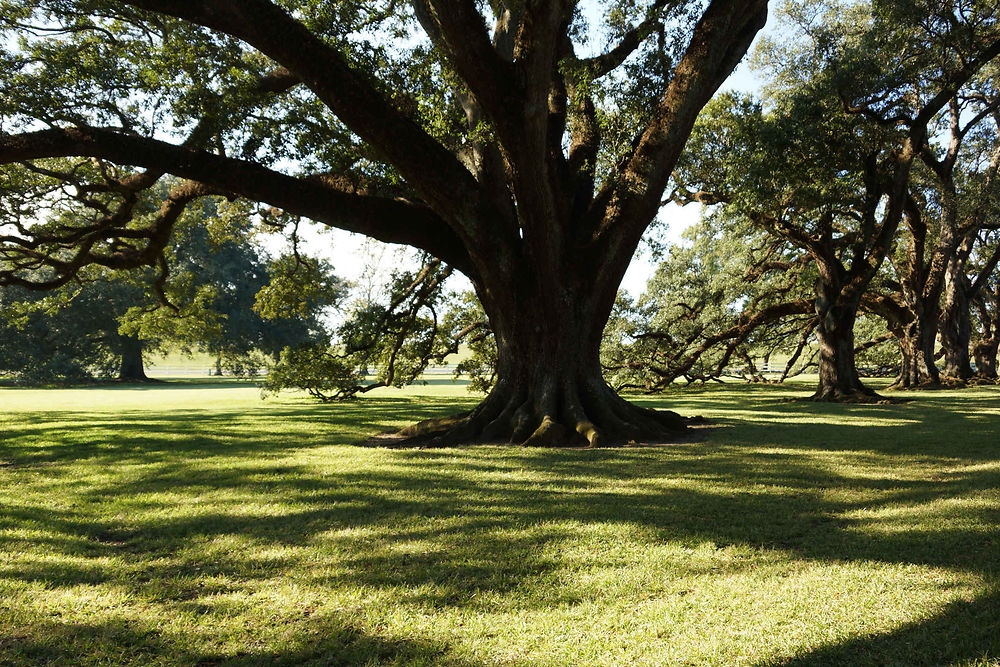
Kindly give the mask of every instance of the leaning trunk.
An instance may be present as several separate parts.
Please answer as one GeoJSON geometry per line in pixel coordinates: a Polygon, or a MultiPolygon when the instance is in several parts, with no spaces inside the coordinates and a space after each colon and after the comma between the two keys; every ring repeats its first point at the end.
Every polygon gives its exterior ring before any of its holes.
{"type": "Polygon", "coordinates": [[[828,401],[869,399],[877,395],[861,382],[856,366],[854,329],[860,299],[843,300],[836,286],[820,281],[817,287],[817,310],[820,320],[816,330],[820,350],[819,359],[819,386],[813,400],[828,401]]]}
{"type": "Polygon", "coordinates": [[[130,382],[144,382],[149,380],[144,371],[142,352],[142,341],[135,337],[124,337],[122,341],[123,345],[121,355],[121,360],[118,380],[130,382]]]}

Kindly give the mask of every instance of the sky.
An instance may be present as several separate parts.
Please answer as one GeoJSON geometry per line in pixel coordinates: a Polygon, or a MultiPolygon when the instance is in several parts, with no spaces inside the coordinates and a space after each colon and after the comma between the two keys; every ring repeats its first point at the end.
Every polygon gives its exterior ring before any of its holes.
{"type": "MultiPolygon", "coordinates": [[[[363,287],[369,284],[375,286],[386,279],[393,269],[412,263],[413,249],[383,244],[361,235],[323,227],[314,224],[300,226],[300,248],[308,254],[328,259],[341,278],[358,283],[363,287]]],[[[698,222],[702,213],[702,206],[694,204],[683,207],[671,204],[660,209],[659,218],[665,225],[664,236],[669,243],[680,243],[685,229],[698,222]]],[[[621,288],[638,297],[645,289],[646,283],[655,270],[655,265],[641,243],[624,277],[621,288]]],[[[760,91],[761,81],[754,74],[745,59],[723,85],[721,90],[754,93],[760,91]]],[[[452,286],[453,290],[471,289],[471,285],[461,277],[452,286]]],[[[767,27],[758,35],[758,40],[775,24],[773,2],[767,27]]],[[[268,245],[272,251],[277,251],[284,241],[275,238],[268,245]]],[[[748,52],[753,53],[753,45],[748,52]]]]}

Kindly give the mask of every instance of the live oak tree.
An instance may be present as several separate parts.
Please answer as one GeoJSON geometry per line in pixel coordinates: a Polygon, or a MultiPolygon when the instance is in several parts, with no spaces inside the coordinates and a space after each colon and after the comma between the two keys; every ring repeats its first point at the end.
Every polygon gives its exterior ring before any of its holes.
{"type": "Polygon", "coordinates": [[[921,151],[920,161],[911,174],[908,199],[896,254],[889,256],[896,275],[894,298],[900,310],[898,315],[889,314],[889,319],[897,330],[903,359],[898,384],[904,387],[937,386],[941,379],[936,363],[938,334],[940,338],[945,358],[944,376],[967,381],[972,375],[969,354],[970,336],[969,301],[972,285],[966,282],[965,268],[979,236],[985,227],[995,224],[996,173],[1000,165],[1000,148],[990,122],[1000,100],[991,82],[981,81],[975,89],[962,91],[948,102],[948,110],[934,134],[943,137],[938,146],[927,141],[921,151]]]}
{"type": "Polygon", "coordinates": [[[168,254],[169,275],[165,285],[168,298],[187,308],[182,317],[176,317],[170,308],[158,308],[131,320],[135,332],[149,332],[207,352],[217,357],[216,372],[226,369],[237,374],[253,374],[269,360],[276,360],[284,348],[305,345],[324,338],[327,332],[323,319],[325,310],[336,305],[345,297],[347,285],[334,274],[328,262],[302,254],[294,241],[292,251],[274,256],[265,253],[251,226],[239,210],[221,215],[215,201],[207,198],[187,210],[199,212],[175,228],[168,254]]]}
{"type": "Polygon", "coordinates": [[[997,356],[1000,345],[1000,277],[996,269],[1000,259],[1000,233],[992,231],[982,235],[978,253],[973,254],[968,263],[973,275],[969,280],[971,288],[968,292],[972,308],[971,319],[971,326],[976,332],[972,340],[972,351],[976,366],[975,372],[978,377],[988,380],[998,380],[997,356]]]}
{"type": "MultiPolygon", "coordinates": [[[[818,324],[814,289],[816,270],[810,255],[752,226],[748,221],[730,218],[726,209],[715,208],[703,222],[685,231],[685,244],[670,247],[640,299],[620,298],[605,334],[602,357],[611,385],[652,393],[666,390],[679,381],[690,383],[740,379],[750,382],[778,383],[816,369],[820,353],[815,333],[818,324]]],[[[899,371],[897,348],[882,319],[862,312],[855,326],[855,357],[868,373],[883,375],[899,371]]]]}
{"type": "MultiPolygon", "coordinates": [[[[125,381],[147,381],[143,364],[143,350],[155,349],[161,342],[155,335],[143,341],[131,332],[120,331],[121,320],[131,308],[151,304],[142,283],[149,277],[138,274],[131,275],[99,266],[86,266],[74,275],[74,281],[49,293],[27,289],[35,282],[44,282],[52,275],[42,268],[32,270],[30,262],[22,272],[30,278],[23,284],[0,288],[0,368],[24,383],[89,380],[96,374],[125,381]]],[[[72,228],[82,223],[81,219],[69,211],[52,206],[47,222],[34,225],[36,233],[43,234],[56,227],[72,228]]],[[[31,178],[34,174],[29,170],[21,174],[23,191],[29,192],[38,181],[31,178]]],[[[9,265],[0,265],[6,271],[9,265]]]]}
{"type": "MultiPolygon", "coordinates": [[[[142,381],[146,379],[142,363],[143,342],[135,337],[119,333],[119,319],[131,307],[144,301],[142,288],[127,278],[116,280],[107,276],[79,285],[69,285],[55,291],[42,293],[15,287],[0,288],[0,371],[21,384],[91,381],[95,374],[127,381],[142,381]]],[[[146,348],[155,347],[159,341],[145,341],[146,348]]]]}
{"type": "Polygon", "coordinates": [[[613,386],[655,392],[669,388],[675,381],[702,382],[732,378],[760,381],[765,379],[757,365],[779,351],[788,355],[781,373],[769,377],[782,380],[814,364],[812,340],[816,322],[811,287],[816,272],[808,256],[724,207],[716,207],[698,224],[685,231],[683,244],[670,246],[638,301],[620,298],[605,335],[601,358],[613,386]]]}
{"type": "MultiPolygon", "coordinates": [[[[613,386],[652,392],[664,391],[678,381],[701,382],[738,378],[754,382],[780,382],[817,367],[820,353],[815,332],[818,322],[814,286],[818,276],[812,255],[761,227],[734,207],[712,206],[701,222],[685,231],[683,243],[669,247],[639,300],[620,299],[605,334],[602,359],[613,386]]],[[[862,312],[855,325],[855,357],[868,373],[883,375],[899,371],[897,348],[882,319],[862,312]]],[[[711,125],[716,118],[712,109],[705,120],[711,125]]],[[[862,309],[874,306],[871,299],[864,299],[862,309]]]]}
{"type": "Polygon", "coordinates": [[[958,244],[945,270],[939,325],[941,349],[938,355],[944,358],[944,376],[951,382],[964,382],[976,378],[980,380],[997,380],[997,350],[1000,339],[1000,318],[997,314],[997,278],[1000,253],[997,231],[1000,227],[1000,210],[996,179],[996,163],[983,173],[971,169],[967,174],[973,182],[965,185],[973,192],[962,205],[965,224],[958,244]]]}
{"type": "Polygon", "coordinates": [[[808,85],[776,100],[771,110],[736,98],[712,111],[695,137],[691,160],[677,176],[683,196],[712,204],[724,204],[730,216],[743,216],[756,227],[808,254],[815,269],[814,297],[809,304],[816,315],[816,335],[820,346],[818,400],[864,400],[875,395],[862,383],[856,367],[854,328],[862,297],[885,256],[895,232],[898,213],[883,201],[889,197],[881,177],[885,169],[894,170],[895,151],[877,133],[865,132],[858,118],[841,114],[836,99],[808,85]]]}
{"type": "MultiPolygon", "coordinates": [[[[22,267],[42,266],[52,273],[38,287],[61,284],[86,263],[121,268],[158,263],[173,223],[186,205],[208,194],[241,197],[314,221],[427,251],[470,278],[496,337],[498,377],[488,397],[468,415],[417,430],[441,441],[510,441],[541,445],[614,442],[669,437],[685,425],[677,415],[640,409],[619,398],[601,377],[599,342],[621,278],[642,235],[658,211],[662,193],[699,111],[732,71],[767,18],[767,0],[606,2],[604,32],[591,29],[582,6],[571,0],[415,0],[411,3],[241,0],[5,1],[0,12],[5,33],[0,61],[0,163],[45,169],[44,157],[76,157],[87,178],[70,192],[94,211],[92,224],[35,235],[28,219],[11,203],[0,253],[15,266],[0,282],[26,285],[22,267]],[[140,220],[132,215],[133,200],[166,173],[180,178],[156,214],[140,220]]],[[[47,176],[61,182],[80,177],[79,171],[54,171],[47,176]]]]}
{"type": "MultiPolygon", "coordinates": [[[[970,357],[972,341],[972,305],[989,286],[1000,260],[1000,248],[989,242],[995,238],[995,230],[1000,227],[1000,113],[996,108],[1000,103],[1000,95],[993,86],[991,97],[979,98],[988,100],[991,119],[972,141],[973,148],[966,157],[958,186],[954,190],[959,210],[956,217],[961,221],[956,248],[945,270],[943,295],[939,329],[945,364],[944,375],[966,381],[974,375],[970,357]]],[[[975,373],[990,378],[989,362],[980,365],[975,373]]]]}
{"type": "Polygon", "coordinates": [[[873,78],[872,67],[858,69],[868,90],[859,98],[844,97],[846,109],[894,132],[907,128],[910,135],[900,134],[901,155],[915,168],[895,171],[910,182],[896,207],[902,209],[902,232],[895,263],[899,302],[904,311],[888,318],[899,335],[902,359],[899,383],[904,386],[935,385],[938,381],[935,347],[940,322],[947,355],[946,374],[968,377],[968,336],[962,343],[962,310],[967,311],[955,283],[970,242],[987,221],[988,193],[997,168],[979,133],[996,110],[996,36],[1000,10],[994,2],[937,3],[920,11],[901,2],[889,15],[896,21],[870,33],[877,46],[871,50],[873,63],[884,61],[890,66],[873,78]]]}

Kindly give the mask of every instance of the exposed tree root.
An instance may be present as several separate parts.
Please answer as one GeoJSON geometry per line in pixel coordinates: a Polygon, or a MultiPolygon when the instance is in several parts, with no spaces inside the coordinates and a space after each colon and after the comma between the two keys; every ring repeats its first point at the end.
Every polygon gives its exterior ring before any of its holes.
{"type": "Polygon", "coordinates": [[[959,389],[968,387],[996,385],[1000,383],[997,379],[975,375],[966,379],[956,377],[941,375],[938,381],[927,380],[918,384],[904,385],[898,379],[889,387],[894,389],[909,390],[928,390],[951,389],[959,389]]]}
{"type": "Polygon", "coordinates": [[[896,378],[892,384],[887,388],[898,390],[933,390],[942,388],[942,383],[941,379],[937,380],[926,378],[916,382],[912,381],[906,381],[902,378],[896,378]]]}
{"type": "Polygon", "coordinates": [[[689,420],[671,411],[659,411],[634,405],[619,397],[605,385],[595,383],[581,388],[574,383],[550,384],[532,395],[528,391],[515,390],[499,385],[479,406],[464,414],[419,422],[396,433],[376,437],[366,444],[396,447],[436,447],[467,444],[517,444],[529,447],[608,447],[644,443],[674,442],[683,437],[688,430],[689,420]]]}
{"type": "Polygon", "coordinates": [[[809,398],[810,401],[819,402],[854,403],[861,404],[874,404],[891,402],[889,399],[866,387],[862,387],[848,390],[832,387],[821,388],[809,398]]]}
{"type": "Polygon", "coordinates": [[[909,398],[886,397],[864,386],[863,390],[847,391],[831,389],[824,392],[820,391],[806,399],[791,399],[795,400],[806,400],[812,402],[823,402],[853,404],[886,405],[890,405],[907,403],[913,400],[909,398]]]}
{"type": "Polygon", "coordinates": [[[968,378],[963,378],[959,377],[942,375],[940,381],[940,387],[947,389],[959,389],[963,388],[987,385],[996,385],[998,380],[985,378],[981,376],[974,375],[968,378]]]}

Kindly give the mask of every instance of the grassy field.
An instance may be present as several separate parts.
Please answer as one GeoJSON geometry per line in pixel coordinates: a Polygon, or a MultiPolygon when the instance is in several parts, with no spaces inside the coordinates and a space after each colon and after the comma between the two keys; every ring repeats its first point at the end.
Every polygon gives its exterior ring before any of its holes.
{"type": "Polygon", "coordinates": [[[396,451],[353,446],[375,431],[468,406],[474,399],[450,383],[380,394],[349,405],[319,406],[293,396],[261,401],[253,386],[205,380],[144,387],[95,387],[59,390],[0,389],[0,665],[249,665],[253,664],[538,665],[882,665],[1000,665],[1000,388],[931,392],[903,405],[832,406],[782,400],[806,390],[742,386],[685,391],[643,402],[710,417],[715,423],[702,442],[650,448],[550,451],[500,447],[396,451]]]}

